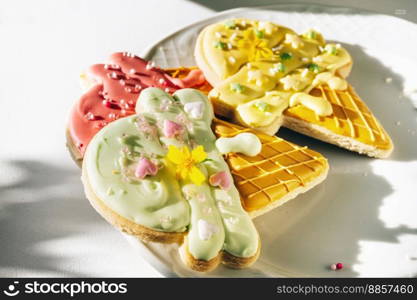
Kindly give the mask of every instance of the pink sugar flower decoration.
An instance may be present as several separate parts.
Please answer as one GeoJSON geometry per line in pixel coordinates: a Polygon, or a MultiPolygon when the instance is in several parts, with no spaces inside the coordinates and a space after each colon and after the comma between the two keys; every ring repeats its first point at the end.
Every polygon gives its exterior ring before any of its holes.
{"type": "Polygon", "coordinates": [[[183,127],[179,124],[175,122],[168,120],[164,120],[163,131],[164,135],[169,138],[172,138],[179,134],[182,131],[183,127]]]}
{"type": "Polygon", "coordinates": [[[139,179],[143,179],[147,176],[149,175],[152,176],[156,175],[158,171],[158,166],[148,159],[146,158],[142,158],[140,159],[135,171],[135,176],[139,178],[139,179]]]}
{"type": "Polygon", "coordinates": [[[230,188],[231,184],[231,179],[229,175],[228,175],[226,171],[223,171],[216,173],[211,176],[210,175],[209,181],[212,186],[218,186],[222,189],[224,190],[228,190],[230,188]]]}

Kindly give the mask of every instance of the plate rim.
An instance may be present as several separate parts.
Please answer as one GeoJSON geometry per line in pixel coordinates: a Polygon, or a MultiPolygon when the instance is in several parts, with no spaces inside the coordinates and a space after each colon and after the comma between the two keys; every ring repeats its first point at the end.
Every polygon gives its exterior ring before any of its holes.
{"type": "Polygon", "coordinates": [[[369,13],[380,15],[393,18],[409,24],[415,26],[417,25],[417,23],[392,15],[375,11],[373,10],[344,6],[331,5],[315,3],[305,3],[297,2],[293,3],[287,2],[284,3],[280,3],[268,5],[253,6],[239,7],[217,12],[212,15],[194,22],[175,28],[162,38],[157,40],[153,42],[143,50],[138,52],[141,58],[148,59],[156,47],[161,43],[169,39],[180,32],[186,30],[187,28],[197,26],[210,20],[218,17],[224,15],[235,13],[239,13],[247,11],[258,10],[271,10],[275,8],[287,7],[287,10],[294,8],[305,8],[306,11],[310,7],[318,7],[326,9],[340,10],[340,14],[344,11],[348,11],[363,15],[369,13]]]}

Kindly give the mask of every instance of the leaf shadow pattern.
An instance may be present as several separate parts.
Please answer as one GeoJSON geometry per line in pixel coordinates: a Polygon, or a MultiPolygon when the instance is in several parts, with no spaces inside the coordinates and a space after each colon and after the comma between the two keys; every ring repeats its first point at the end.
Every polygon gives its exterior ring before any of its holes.
{"type": "MultiPolygon", "coordinates": [[[[35,274],[35,276],[63,276],[84,277],[89,275],[76,270],[78,262],[72,262],[70,257],[66,257],[61,248],[71,244],[67,240],[79,238],[86,232],[96,229],[100,221],[100,217],[90,208],[89,203],[85,199],[80,180],[79,170],[55,166],[44,162],[32,160],[15,160],[1,163],[2,169],[0,178],[4,179],[8,175],[16,177],[0,181],[0,243],[1,247],[0,266],[0,276],[14,277],[23,274],[35,274]],[[49,243],[58,243],[58,246],[54,245],[49,243]],[[66,243],[59,243],[62,239],[66,243]],[[68,265],[64,269],[62,265],[68,265]]],[[[83,251],[89,249],[80,249],[74,246],[74,251],[83,251]]]]}

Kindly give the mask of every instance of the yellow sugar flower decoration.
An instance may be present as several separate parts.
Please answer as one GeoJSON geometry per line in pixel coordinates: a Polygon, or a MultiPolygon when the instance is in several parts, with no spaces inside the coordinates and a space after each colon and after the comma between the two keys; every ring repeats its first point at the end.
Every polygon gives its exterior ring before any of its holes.
{"type": "Polygon", "coordinates": [[[265,59],[269,58],[273,56],[273,51],[268,45],[266,40],[262,38],[258,37],[258,36],[253,28],[249,28],[243,32],[243,38],[238,41],[238,47],[245,49],[245,48],[249,50],[248,53],[248,61],[256,61],[261,59],[265,59]]]}
{"type": "Polygon", "coordinates": [[[183,180],[189,179],[192,182],[197,185],[201,185],[206,179],[205,175],[201,171],[196,165],[197,164],[202,162],[207,158],[207,154],[204,150],[203,146],[198,146],[190,152],[189,148],[185,146],[179,148],[173,145],[169,145],[167,153],[166,158],[176,166],[176,173],[179,178],[183,180]]]}

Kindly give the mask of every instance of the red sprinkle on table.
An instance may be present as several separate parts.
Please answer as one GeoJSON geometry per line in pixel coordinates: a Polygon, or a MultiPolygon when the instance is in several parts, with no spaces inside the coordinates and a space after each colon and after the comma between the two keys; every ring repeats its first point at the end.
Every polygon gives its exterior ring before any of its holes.
{"type": "Polygon", "coordinates": [[[343,268],[343,264],[339,262],[340,263],[332,264],[330,267],[330,269],[335,271],[336,270],[341,270],[343,268]]]}

